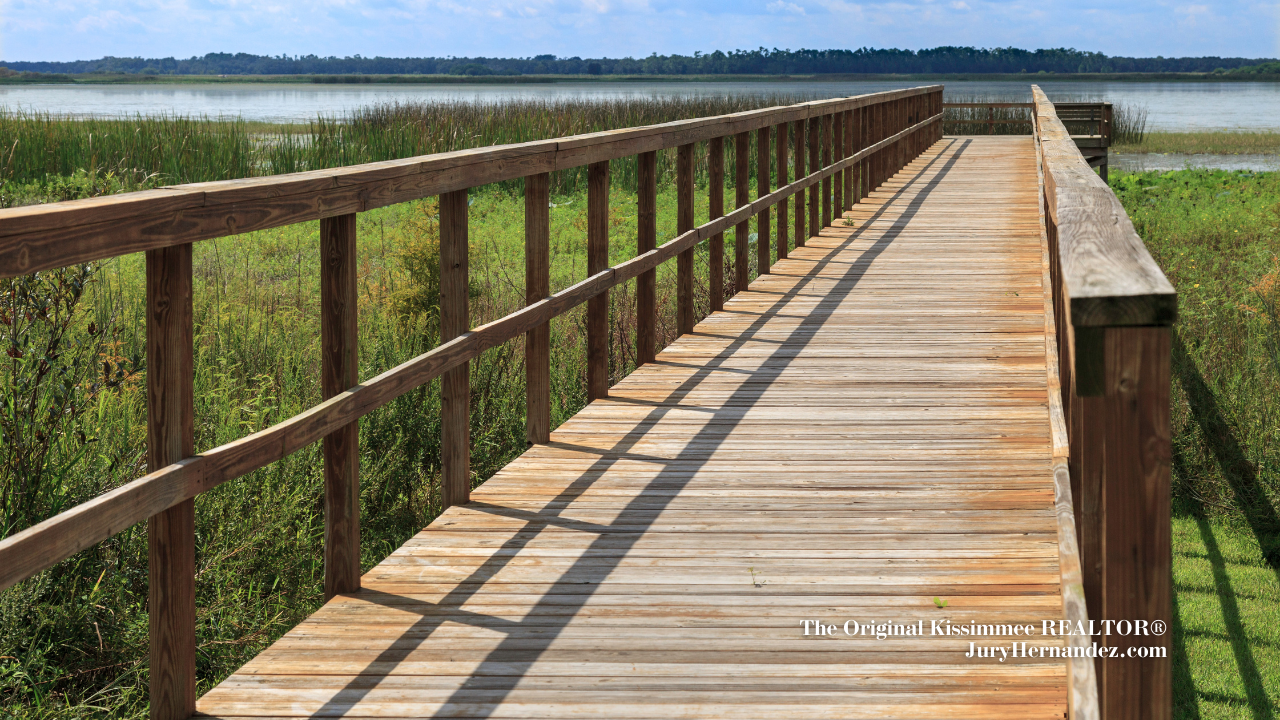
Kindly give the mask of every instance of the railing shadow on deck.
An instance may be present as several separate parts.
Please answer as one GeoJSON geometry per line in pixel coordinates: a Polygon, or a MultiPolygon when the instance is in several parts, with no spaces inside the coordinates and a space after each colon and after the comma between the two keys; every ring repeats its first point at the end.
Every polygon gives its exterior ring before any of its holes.
{"type": "MultiPolygon", "coordinates": [[[[546,443],[549,384],[548,321],[579,305],[587,304],[587,386],[590,399],[608,396],[608,290],[626,281],[637,281],[637,356],[642,363],[653,360],[655,269],[675,258],[678,330],[689,333],[694,325],[693,249],[704,241],[721,250],[724,231],[736,225],[741,238],[754,217],[767,229],[770,208],[779,207],[778,256],[787,249],[785,213],[789,201],[794,208],[796,245],[832,223],[832,210],[846,209],[940,139],[942,86],[927,86],[579,136],[272,177],[196,184],[43,206],[0,210],[0,278],[146,251],[148,474],[0,541],[0,591],[145,520],[149,537],[150,713],[153,720],[183,720],[195,712],[194,497],[323,440],[325,485],[324,589],[327,599],[360,589],[358,419],[436,377],[442,378],[441,495],[443,507],[467,503],[470,490],[468,361],[488,349],[525,334],[527,345],[528,436],[531,443],[546,443]],[[199,241],[315,220],[320,220],[321,280],[321,385],[324,402],[278,424],[200,454],[194,454],[192,246],[199,241]],[[367,381],[357,377],[356,214],[428,196],[440,197],[440,312],[442,344],[367,381]],[[473,329],[468,309],[468,189],[521,177],[525,183],[527,307],[473,329]],[[588,165],[587,279],[553,295],[548,291],[548,179],[551,172],[588,165]],[[738,155],[738,207],[699,226],[694,223],[693,152],[699,142],[718,145],[731,135],[738,155]],[[638,164],[638,256],[614,266],[608,266],[609,162],[634,156],[638,164]],[[673,149],[677,156],[678,235],[656,247],[656,152],[673,149]],[[758,136],[758,167],[770,168],[770,141],[774,134],[779,188],[770,192],[771,172],[757,173],[758,199],[749,201],[746,159],[751,133],[758,136]],[[787,182],[790,146],[794,145],[796,180],[787,182]]],[[[735,288],[747,286],[746,245],[737,244],[735,288]]],[[[763,233],[757,248],[767,273],[770,249],[763,233]]]]}
{"type": "MultiPolygon", "coordinates": [[[[540,648],[528,648],[528,638],[520,638],[519,648],[505,647],[507,641],[502,641],[480,665],[512,662],[503,655],[519,653],[526,658],[521,662],[533,662],[544,652],[592,595],[581,591],[583,586],[598,587],[616,567],[616,563],[583,563],[589,556],[585,554],[564,572],[573,578],[559,581],[543,595],[544,600],[535,603],[525,618],[550,621],[547,634],[539,638],[540,648]],[[567,598],[565,602],[546,603],[548,596],[567,598]],[[574,614],[565,615],[565,608],[573,608],[574,614]]],[[[734,350],[751,341],[753,332],[763,328],[794,295],[799,294],[832,258],[857,241],[867,225],[852,229],[849,238],[825,253],[808,276],[764,312],[718,356],[712,359],[670,393],[666,401],[684,396],[717,370],[717,366],[732,356],[734,350]]],[[[705,429],[690,436],[689,445],[696,443],[707,429],[714,428],[714,433],[705,435],[704,443],[696,454],[681,453],[672,458],[641,456],[643,460],[660,465],[673,464],[697,468],[707,452],[706,448],[727,437],[725,429],[734,427],[743,416],[737,410],[752,403],[732,402],[756,397],[773,381],[770,373],[758,383],[736,390],[721,407],[736,409],[722,423],[705,425],[705,429]]],[[[905,227],[906,223],[886,230],[832,288],[828,295],[843,296],[855,288],[871,263],[896,240],[905,227]]],[[[459,606],[478,591],[487,579],[495,576],[513,555],[494,555],[478,568],[453,591],[431,606],[459,606]]],[[[435,619],[425,617],[404,631],[400,639],[413,641],[413,646],[384,651],[369,667],[401,663],[446,620],[460,622],[456,617],[435,619]]],[[[337,692],[314,716],[327,718],[338,714],[377,687],[377,680],[366,675],[352,680],[347,687],[337,692]]],[[[481,685],[488,692],[507,693],[515,689],[524,675],[485,675],[484,681],[467,680],[444,705],[462,701],[460,695],[481,685]]],[[[598,479],[598,473],[608,470],[614,461],[602,457],[548,504],[570,502],[598,479]]],[[[646,527],[662,511],[666,502],[648,503],[642,508],[626,507],[618,513],[614,525],[646,527]]],[[[963,142],[942,167],[937,176],[922,184],[924,189],[906,205],[904,215],[909,219],[960,157],[969,143],[963,142]]],[[[474,501],[465,505],[469,509],[517,519],[556,525],[547,515],[474,501]]],[[[790,347],[807,345],[814,338],[810,330],[824,324],[833,311],[819,308],[806,317],[802,332],[794,331],[790,347]]],[[[550,447],[564,447],[597,454],[622,455],[642,439],[645,433],[641,431],[606,451],[552,441],[550,447]]],[[[403,612],[407,607],[406,602],[423,605],[420,601],[363,589],[357,597],[371,602],[391,604],[403,612]]],[[[905,205],[892,200],[920,181],[913,177],[875,212],[872,219],[892,208],[899,211],[905,205]]],[[[572,521],[562,525],[571,529],[599,533],[605,538],[611,526],[593,526],[572,521]]],[[[655,402],[656,408],[636,426],[661,419],[670,409],[655,402]]],[[[523,621],[491,621],[491,616],[483,616],[486,628],[498,624],[511,629],[524,628],[523,621]]],[[[620,563],[628,546],[624,540],[621,549],[611,542],[608,548],[620,563]]],[[[500,551],[517,550],[525,544],[523,537],[518,543],[506,542],[500,551]]],[[[491,714],[470,703],[476,716],[491,714]]],[[[660,472],[650,483],[669,482],[660,472]]],[[[452,717],[448,710],[435,713],[436,718],[452,717]]],[[[644,529],[626,532],[637,540],[644,529]]],[[[642,491],[631,504],[646,496],[642,491]]],[[[939,158],[933,158],[925,168],[937,162],[939,158]]],[[[676,480],[677,491],[684,484],[676,480]]],[[[946,146],[957,141],[941,141],[946,146]]],[[[709,417],[714,418],[717,411],[710,411],[709,417]]],[[[491,701],[495,707],[501,698],[491,701]]]]}

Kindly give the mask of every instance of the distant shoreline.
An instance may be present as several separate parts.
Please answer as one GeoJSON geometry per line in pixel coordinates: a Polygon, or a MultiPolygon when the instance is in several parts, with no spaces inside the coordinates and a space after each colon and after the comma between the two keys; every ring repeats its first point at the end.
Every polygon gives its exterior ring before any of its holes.
{"type": "Polygon", "coordinates": [[[882,74],[702,75],[361,75],[335,74],[309,75],[174,75],[13,73],[0,76],[0,85],[95,85],[118,84],[152,85],[281,84],[359,85],[364,84],[490,84],[499,85],[585,83],[630,83],[817,82],[920,81],[1062,82],[1183,82],[1194,83],[1217,82],[1280,82],[1280,74],[1148,73],[1032,73],[882,74]]]}

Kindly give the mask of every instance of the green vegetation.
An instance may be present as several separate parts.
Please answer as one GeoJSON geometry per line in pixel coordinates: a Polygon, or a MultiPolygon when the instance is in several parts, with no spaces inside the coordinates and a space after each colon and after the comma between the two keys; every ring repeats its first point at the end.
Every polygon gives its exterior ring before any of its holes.
{"type": "Polygon", "coordinates": [[[1280,132],[1224,131],[1202,132],[1148,132],[1138,141],[1117,141],[1111,148],[1112,152],[1125,153],[1230,154],[1280,154],[1280,132]]]}
{"type": "MultiPolygon", "coordinates": [[[[1279,674],[1273,616],[1280,563],[1280,406],[1280,305],[1280,177],[1264,174],[1189,171],[1113,175],[1113,184],[1155,257],[1180,291],[1181,312],[1174,360],[1175,579],[1178,591],[1175,667],[1179,717],[1267,717],[1279,674]]],[[[245,123],[189,120],[83,121],[0,113],[0,176],[4,206],[107,194],[165,183],[264,174],[278,168],[321,167],[725,112],[792,98],[468,106],[385,106],[354,113],[344,125],[328,119],[263,135],[245,123]]],[[[130,256],[0,283],[0,533],[6,535],[145,473],[142,257],[130,256]]],[[[197,450],[208,449],[282,420],[319,401],[318,227],[309,223],[199,243],[195,248],[197,450]]],[[[138,526],[0,594],[0,703],[7,716],[30,718],[141,717],[146,713],[146,534],[138,526]]],[[[206,690],[319,606],[321,599],[321,459],[316,446],[197,498],[198,689],[206,690]]],[[[438,231],[435,202],[427,200],[364,213],[359,217],[360,377],[369,377],[435,345],[438,231]]],[[[433,382],[360,421],[363,565],[370,568],[437,515],[439,390],[433,382]]],[[[523,202],[518,181],[476,191],[470,213],[474,325],[499,317],[523,305],[523,202]]],[[[482,481],[524,449],[522,341],[487,352],[472,368],[473,482],[482,481]]],[[[558,290],[585,276],[585,195],[581,176],[565,172],[556,179],[551,216],[552,287],[558,290]]],[[[586,402],[582,309],[553,322],[553,424],[568,418],[586,402]]],[[[634,161],[615,162],[611,222],[614,263],[635,253],[634,161]]],[[[633,368],[634,292],[629,284],[611,294],[613,378],[633,368]]],[[[661,343],[674,337],[674,266],[658,271],[661,343]]],[[[658,240],[675,235],[675,198],[668,182],[672,159],[664,153],[658,240]]],[[[699,299],[707,298],[706,252],[695,262],[699,299]]],[[[698,218],[706,217],[705,193],[699,193],[698,218]]]]}
{"type": "Polygon", "coordinates": [[[1174,720],[1248,720],[1280,716],[1280,630],[1276,623],[1276,602],[1280,594],[1280,574],[1263,557],[1253,533],[1234,524],[1211,520],[1198,513],[1173,519],[1174,586],[1175,592],[1173,640],[1174,720]]]}
{"type": "MultiPolygon", "coordinates": [[[[221,180],[335,167],[502,144],[531,141],[796,103],[813,99],[807,95],[780,94],[759,96],[665,98],[654,97],[603,101],[572,99],[511,101],[499,105],[464,101],[374,105],[340,117],[320,117],[305,126],[262,127],[235,120],[158,117],[82,120],[49,115],[0,110],[0,207],[76,196],[66,185],[101,185],[100,190],[145,188],[159,185],[221,180]]],[[[553,174],[552,192],[568,192],[585,187],[586,169],[578,168],[553,174]]],[[[614,163],[613,179],[623,187],[635,188],[634,162],[614,163]]],[[[659,155],[659,181],[664,182],[674,174],[674,152],[659,155]]]]}
{"type": "Polygon", "coordinates": [[[779,50],[767,49],[697,52],[691,56],[654,54],[641,58],[597,58],[559,57],[547,54],[524,58],[456,57],[385,58],[377,57],[260,56],[247,53],[214,53],[183,59],[172,58],[113,57],[67,62],[7,62],[13,70],[53,73],[108,73],[141,76],[188,75],[436,75],[485,73],[506,76],[537,75],[667,75],[671,76],[702,75],[888,74],[1044,74],[1206,73],[1258,63],[1257,59],[1209,57],[1153,58],[1113,57],[1101,53],[1062,48],[1028,50],[1011,47],[991,48],[943,46],[914,51],[894,48],[820,49],[779,50]]]}
{"type": "Polygon", "coordinates": [[[1280,239],[1280,174],[1188,170],[1112,175],[1113,186],[1151,252],[1179,292],[1180,307],[1173,352],[1173,434],[1175,626],[1174,645],[1175,718],[1274,718],[1280,709],[1280,638],[1274,621],[1280,590],[1280,413],[1280,239]]]}
{"type": "MultiPolygon", "coordinates": [[[[145,473],[143,257],[136,255],[0,283],[0,433],[0,495],[5,535],[145,473]]],[[[199,243],[195,246],[196,448],[206,450],[285,419],[320,401],[318,223],[305,224],[199,243]]],[[[146,711],[146,532],[140,525],[0,594],[0,705],[20,717],[142,717],[146,711]]],[[[197,498],[198,689],[207,690],[320,605],[322,573],[321,461],[317,446],[197,498]]],[[[43,142],[29,157],[44,175],[4,183],[5,204],[103,195],[175,179],[263,172],[264,145],[239,124],[166,119],[114,124],[8,116],[26,131],[15,147],[43,142]]],[[[360,377],[370,377],[437,344],[438,226],[434,199],[362,213],[359,219],[360,377]]],[[[304,162],[336,164],[431,150],[431,143],[502,142],[588,131],[606,123],[638,124],[739,109],[751,103],[695,100],[687,104],[616,103],[602,107],[560,106],[575,117],[554,118],[544,104],[523,115],[510,108],[461,108],[445,132],[412,140],[406,127],[432,128],[445,119],[396,106],[362,111],[347,126],[320,120],[310,126],[304,162]]],[[[360,423],[363,566],[373,566],[438,514],[439,390],[435,382],[364,418],[360,423]]],[[[472,324],[482,324],[523,306],[523,200],[519,181],[474,191],[471,209],[472,324]]],[[[519,339],[488,352],[472,364],[472,480],[478,484],[524,449],[523,346],[519,339]]],[[[585,278],[586,197],[574,173],[562,173],[551,199],[552,290],[585,278]]],[[[584,316],[581,308],[552,322],[553,425],[585,404],[584,316]]],[[[618,262],[635,254],[635,196],[625,185],[635,172],[635,160],[614,163],[611,261],[618,262]]],[[[634,285],[611,292],[611,373],[615,380],[634,367],[634,285]]],[[[659,341],[664,344],[675,336],[673,263],[658,271],[659,341]]],[[[660,242],[676,235],[673,183],[664,181],[658,200],[660,242]]],[[[708,272],[705,244],[695,262],[696,296],[706,303],[708,272]]],[[[706,218],[705,191],[696,210],[706,218]]]]}

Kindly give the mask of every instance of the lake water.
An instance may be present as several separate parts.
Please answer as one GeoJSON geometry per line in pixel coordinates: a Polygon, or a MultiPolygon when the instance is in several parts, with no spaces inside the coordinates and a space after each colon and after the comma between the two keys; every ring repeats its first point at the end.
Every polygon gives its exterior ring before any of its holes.
{"type": "MultiPolygon", "coordinates": [[[[333,115],[371,103],[455,99],[498,102],[513,98],[600,98],[794,93],[812,97],[840,97],[922,84],[918,82],[673,82],[434,85],[426,84],[310,85],[306,84],[132,85],[67,86],[63,85],[0,86],[0,107],[82,116],[117,117],[138,114],[168,114],[242,117],[247,120],[273,122],[306,122],[320,114],[333,115]]],[[[1280,83],[1056,82],[1030,76],[1027,82],[946,82],[947,95],[956,100],[977,96],[1014,101],[1030,100],[1030,82],[1038,82],[1052,100],[1094,99],[1145,106],[1149,111],[1148,130],[1280,129],[1280,83]]]]}

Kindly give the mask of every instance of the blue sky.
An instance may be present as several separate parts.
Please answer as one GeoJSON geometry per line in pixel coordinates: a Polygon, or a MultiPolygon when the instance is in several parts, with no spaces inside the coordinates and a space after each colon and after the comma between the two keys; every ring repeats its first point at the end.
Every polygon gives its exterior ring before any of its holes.
{"type": "Polygon", "coordinates": [[[284,54],[415,56],[528,56],[538,54],[621,57],[758,47],[782,48],[931,47],[939,45],[1012,46],[1025,48],[1068,47],[1129,56],[1220,56],[1277,57],[1278,5],[1244,0],[890,0],[875,3],[844,0],[335,0],[0,0],[0,60],[74,60],[105,56],[189,57],[215,51],[284,54]]]}

